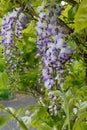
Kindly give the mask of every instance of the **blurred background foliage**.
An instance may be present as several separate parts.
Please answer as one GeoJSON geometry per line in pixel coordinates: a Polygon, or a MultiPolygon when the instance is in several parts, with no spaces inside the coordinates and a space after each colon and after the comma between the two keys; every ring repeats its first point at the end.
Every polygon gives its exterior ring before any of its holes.
{"type": "MultiPolygon", "coordinates": [[[[35,128],[35,127],[39,127],[40,130],[50,130],[63,129],[61,130],[67,129],[68,120],[67,119],[67,115],[69,114],[71,126],[72,130],[87,130],[87,81],[86,83],[87,77],[87,0],[65,0],[62,2],[68,2],[63,6],[65,10],[62,13],[60,17],[60,25],[64,27],[68,36],[66,37],[66,41],[67,41],[69,46],[70,46],[75,50],[70,64],[68,65],[67,63],[67,68],[68,73],[66,73],[65,78],[65,88],[64,86],[65,98],[61,91],[56,90],[52,93],[55,93],[58,97],[64,101],[66,96],[66,99],[68,103],[63,102],[63,107],[61,111],[58,116],[53,117],[49,116],[48,109],[49,100],[47,98],[47,90],[46,92],[40,90],[42,89],[39,88],[44,88],[42,84],[38,83],[38,74],[40,74],[39,69],[41,67],[39,64],[39,60],[41,60],[36,57],[36,41],[37,37],[35,29],[36,23],[38,18],[37,7],[44,1],[47,6],[49,4],[49,0],[0,0],[0,23],[3,16],[17,7],[23,6],[23,10],[27,15],[29,18],[29,24],[27,28],[23,30],[22,34],[23,36],[23,41],[21,42],[16,39],[18,49],[24,54],[19,58],[22,58],[25,64],[22,67],[20,72],[18,69],[14,76],[11,76],[9,71],[7,74],[5,70],[6,68],[2,55],[2,47],[0,44],[0,99],[5,99],[8,98],[9,100],[12,94],[20,91],[23,92],[28,92],[37,93],[41,94],[43,92],[42,97],[44,98],[45,104],[45,106],[42,100],[40,100],[37,106],[31,106],[31,108],[29,108],[29,112],[34,112],[33,114],[26,116],[23,119],[20,114],[18,115],[19,111],[15,112],[14,109],[9,108],[8,107],[7,112],[9,111],[10,114],[14,114],[14,117],[17,113],[17,116],[19,120],[23,126],[25,125],[30,127],[30,125],[35,128]],[[74,107],[77,111],[76,115],[73,111],[74,107]],[[70,111],[71,112],[67,114],[67,109],[68,107],[70,111]],[[24,119],[28,120],[28,126],[26,123],[24,119]],[[15,80],[18,79],[17,81],[15,80]],[[61,116],[66,116],[64,117],[61,116]]],[[[63,0],[56,0],[56,2],[60,2],[63,0]]],[[[24,109],[19,110],[23,112],[24,109]]]]}
{"type": "Polygon", "coordinates": [[[6,67],[3,59],[2,52],[2,47],[0,44],[0,87],[3,94],[4,89],[6,89],[12,93],[19,92],[17,91],[28,92],[34,92],[32,91],[37,90],[38,78],[38,58],[36,58],[36,33],[35,28],[36,24],[36,20],[34,20],[34,17],[36,14],[32,6],[36,9],[37,7],[42,1],[36,0],[32,0],[32,2],[28,0],[1,0],[0,3],[0,19],[2,19],[4,15],[5,15],[9,12],[18,7],[22,6],[24,8],[24,12],[28,15],[30,24],[29,24],[27,28],[23,30],[22,34],[23,38],[22,42],[21,42],[17,39],[15,39],[18,48],[20,52],[24,53],[23,54],[20,58],[23,60],[25,65],[22,66],[21,71],[17,70],[17,72],[13,75],[11,75],[10,70],[6,74],[6,67]],[[9,80],[10,79],[12,80],[9,80]]]}

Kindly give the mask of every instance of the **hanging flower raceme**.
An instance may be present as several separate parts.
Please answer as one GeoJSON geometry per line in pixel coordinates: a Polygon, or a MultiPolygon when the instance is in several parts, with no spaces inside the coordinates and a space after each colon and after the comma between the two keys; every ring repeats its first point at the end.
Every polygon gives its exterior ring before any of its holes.
{"type": "Polygon", "coordinates": [[[57,22],[58,20],[58,16],[60,16],[62,10],[63,10],[61,6],[59,4],[55,4],[53,5],[49,5],[47,10],[47,7],[46,9],[39,7],[39,18],[37,24],[36,30],[37,30],[38,37],[37,42],[37,46],[38,56],[41,56],[42,64],[43,64],[42,73],[44,84],[44,86],[48,89],[52,89],[55,85],[55,81],[59,75],[60,75],[64,72],[63,67],[68,60],[69,60],[71,55],[73,52],[70,47],[68,47],[64,39],[65,36],[64,31],[58,24],[57,22]]]}
{"type": "Polygon", "coordinates": [[[21,40],[22,38],[22,30],[27,26],[28,22],[28,21],[24,13],[22,13],[22,9],[21,7],[20,8],[16,8],[16,9],[12,11],[14,12],[10,12],[5,16],[3,17],[2,22],[1,36],[2,38],[1,44],[3,45],[3,56],[7,65],[8,69],[11,69],[12,74],[14,72],[15,72],[20,61],[21,64],[22,60],[21,62],[19,57],[22,53],[18,50],[17,45],[15,42],[15,39],[16,37],[21,40]]]}
{"type": "Polygon", "coordinates": [[[20,13],[17,20],[16,19],[15,28],[15,34],[20,40],[22,37],[22,30],[27,27],[27,26],[29,22],[25,14],[21,12],[20,13]]]}
{"type": "Polygon", "coordinates": [[[48,8],[44,8],[44,6],[40,6],[38,9],[39,12],[39,16],[36,29],[37,31],[38,38],[37,39],[37,56],[39,56],[41,57],[42,69],[42,75],[45,88],[49,90],[48,96],[50,100],[50,103],[48,108],[51,115],[57,115],[60,109],[61,109],[61,105],[58,102],[59,98],[49,91],[52,90],[58,87],[58,81],[60,82],[62,81],[63,83],[64,79],[64,71],[65,73],[64,67],[67,61],[69,61],[71,56],[73,52],[73,50],[69,47],[64,39],[65,39],[65,33],[63,29],[59,24],[58,26],[58,17],[60,16],[61,12],[64,9],[60,6],[62,5],[50,3],[47,7],[48,8]]]}

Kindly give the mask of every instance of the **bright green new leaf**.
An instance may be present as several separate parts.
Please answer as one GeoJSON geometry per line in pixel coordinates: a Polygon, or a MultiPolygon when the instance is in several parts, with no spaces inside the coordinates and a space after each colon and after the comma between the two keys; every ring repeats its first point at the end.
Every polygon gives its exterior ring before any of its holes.
{"type": "Polygon", "coordinates": [[[75,30],[78,31],[83,29],[87,27],[87,0],[83,0],[81,3],[81,5],[80,5],[75,17],[75,30]]]}

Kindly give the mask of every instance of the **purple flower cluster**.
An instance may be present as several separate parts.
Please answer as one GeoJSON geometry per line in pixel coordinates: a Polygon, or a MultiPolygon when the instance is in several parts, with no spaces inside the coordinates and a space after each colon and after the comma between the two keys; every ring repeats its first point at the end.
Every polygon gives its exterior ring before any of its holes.
{"type": "Polygon", "coordinates": [[[59,26],[57,22],[58,20],[58,16],[60,16],[62,10],[63,10],[61,6],[58,4],[50,4],[46,9],[43,7],[39,7],[39,18],[37,23],[37,27],[36,28],[38,37],[37,42],[37,50],[38,54],[37,55],[41,57],[41,61],[43,66],[42,69],[42,73],[44,84],[45,87],[49,90],[53,88],[56,84],[56,80],[58,80],[62,79],[60,75],[64,73],[64,69],[63,69],[65,64],[70,58],[73,52],[73,50],[68,46],[67,45],[64,39],[65,36],[64,31],[61,27],[62,26],[59,26]]]}
{"type": "Polygon", "coordinates": [[[22,30],[27,27],[27,26],[29,22],[25,14],[21,12],[20,13],[17,20],[16,19],[15,28],[15,32],[16,38],[17,36],[20,40],[22,37],[22,30]]]}
{"type": "Polygon", "coordinates": [[[16,8],[16,9],[12,11],[14,12],[10,12],[5,16],[3,17],[2,21],[1,38],[2,38],[1,42],[3,49],[3,56],[7,65],[7,69],[11,70],[11,71],[13,74],[16,70],[19,63],[20,62],[22,62],[19,57],[22,53],[18,50],[17,45],[15,42],[15,38],[17,37],[18,39],[22,39],[22,30],[26,27],[28,22],[27,23],[27,19],[24,13],[21,12],[22,10],[21,6],[20,8],[16,8]]]}

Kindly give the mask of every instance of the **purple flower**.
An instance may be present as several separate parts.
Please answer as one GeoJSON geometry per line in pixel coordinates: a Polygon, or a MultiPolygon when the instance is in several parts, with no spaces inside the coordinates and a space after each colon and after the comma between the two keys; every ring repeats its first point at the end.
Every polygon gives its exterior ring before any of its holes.
{"type": "Polygon", "coordinates": [[[65,64],[69,59],[71,55],[73,52],[71,48],[67,46],[67,45],[64,39],[65,35],[63,32],[65,31],[58,25],[56,21],[57,21],[59,15],[61,14],[62,8],[59,4],[54,5],[54,6],[50,4],[50,6],[48,7],[46,12],[42,10],[40,11],[39,12],[39,18],[37,24],[36,30],[38,35],[37,43],[37,47],[39,55],[41,58],[43,65],[42,69],[42,73],[44,85],[47,89],[52,89],[55,85],[55,78],[58,77],[58,73],[59,74],[59,78],[61,78],[60,75],[63,75],[64,71],[63,68],[65,64]]]}
{"type": "Polygon", "coordinates": [[[26,15],[23,13],[22,12],[22,8],[20,7],[21,8],[17,8],[3,17],[2,22],[0,36],[1,34],[2,39],[1,43],[3,47],[3,56],[5,60],[7,67],[7,68],[11,69],[12,73],[16,71],[18,65],[17,64],[14,68],[14,63],[18,64],[20,63],[21,65],[22,61],[19,59],[16,58],[20,55],[20,51],[19,51],[15,42],[14,39],[16,37],[21,40],[22,38],[22,30],[27,26],[28,22],[26,15]]]}

